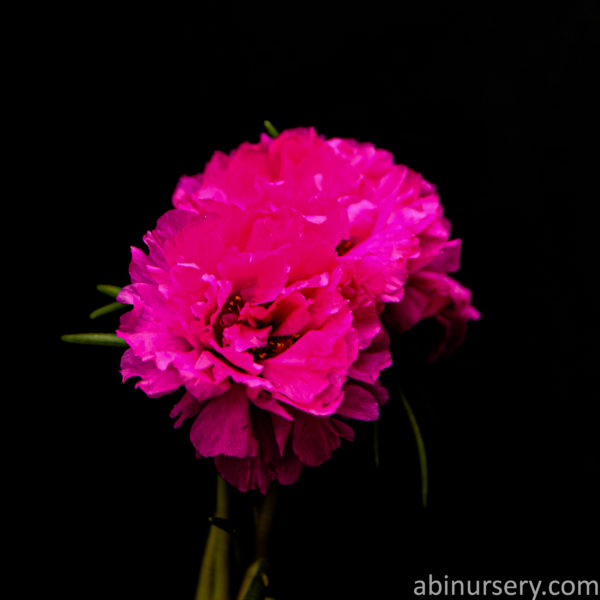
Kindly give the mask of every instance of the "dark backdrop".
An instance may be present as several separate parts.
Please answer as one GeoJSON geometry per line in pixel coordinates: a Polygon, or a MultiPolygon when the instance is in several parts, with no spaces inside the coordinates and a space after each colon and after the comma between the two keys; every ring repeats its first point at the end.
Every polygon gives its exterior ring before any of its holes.
{"type": "Polygon", "coordinates": [[[598,167],[597,134],[598,3],[589,1],[525,12],[508,8],[400,3],[393,15],[385,4],[343,10],[329,18],[318,9],[286,14],[253,5],[205,4],[196,10],[146,9],[134,14],[105,10],[43,14],[22,45],[34,48],[27,109],[37,128],[30,149],[30,172],[44,172],[44,180],[27,188],[39,221],[37,278],[54,299],[35,308],[47,342],[41,361],[49,379],[30,382],[43,437],[32,436],[24,443],[35,454],[36,493],[28,499],[43,525],[31,538],[34,554],[51,567],[45,581],[64,596],[87,597],[94,591],[111,598],[192,598],[213,499],[214,471],[211,461],[196,461],[185,428],[175,431],[168,415],[175,398],[150,399],[119,380],[119,349],[62,345],[60,333],[115,329],[116,317],[89,323],[86,314],[104,302],[96,283],[126,284],[130,249],[167,209],[179,175],[200,172],[214,150],[229,151],[244,141],[257,141],[264,118],[280,129],[313,125],[320,134],[371,141],[437,184],[455,236],[463,238],[462,267],[456,277],[471,289],[482,319],[471,327],[464,347],[452,358],[424,368],[418,348],[400,344],[391,374],[400,378],[419,420],[427,446],[430,471],[430,503],[421,508],[418,460],[409,424],[397,396],[382,410],[380,470],[372,466],[371,426],[357,427],[357,443],[344,445],[322,468],[306,470],[297,484],[283,491],[273,541],[273,595],[277,598],[411,598],[414,580],[428,577],[515,579],[597,577],[599,480],[597,367],[596,220],[598,167]]]}

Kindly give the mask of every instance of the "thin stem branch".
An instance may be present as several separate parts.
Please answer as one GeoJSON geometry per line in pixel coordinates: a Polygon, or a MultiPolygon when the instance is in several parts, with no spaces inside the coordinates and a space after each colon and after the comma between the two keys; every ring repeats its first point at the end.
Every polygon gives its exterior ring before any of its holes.
{"type": "Polygon", "coordinates": [[[421,476],[422,490],[422,502],[424,509],[427,505],[428,493],[428,472],[426,452],[424,442],[417,420],[411,407],[408,401],[400,389],[399,389],[403,405],[407,413],[415,438],[418,452],[421,476]]]}
{"type": "MultiPolygon", "coordinates": [[[[229,562],[230,534],[222,529],[216,528],[213,524],[212,529],[216,531],[217,542],[216,543],[214,569],[214,600],[229,600],[229,562]]],[[[217,482],[217,503],[215,516],[226,520],[229,516],[228,484],[219,476],[217,482]]]]}

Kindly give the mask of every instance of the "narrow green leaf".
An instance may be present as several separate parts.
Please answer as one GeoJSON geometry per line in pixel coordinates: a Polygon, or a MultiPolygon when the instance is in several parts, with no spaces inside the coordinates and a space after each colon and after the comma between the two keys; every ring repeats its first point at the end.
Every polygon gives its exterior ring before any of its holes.
{"type": "Polygon", "coordinates": [[[280,134],[270,121],[266,120],[263,122],[266,132],[273,138],[275,138],[280,134]]]}
{"type": "Polygon", "coordinates": [[[121,291],[121,287],[110,285],[100,284],[95,287],[100,292],[113,298],[116,298],[120,291],[121,291]]]}
{"type": "Polygon", "coordinates": [[[428,487],[428,473],[426,453],[423,439],[416,418],[408,401],[402,392],[400,390],[400,395],[411,425],[416,440],[420,465],[422,488],[422,499],[423,507],[427,507],[428,487]]]}
{"type": "Polygon", "coordinates": [[[69,334],[61,336],[61,340],[70,343],[94,345],[127,347],[127,342],[114,334],[108,333],[83,333],[79,334],[69,334]]]}
{"type": "Polygon", "coordinates": [[[126,306],[119,302],[114,302],[109,304],[108,304],[97,309],[90,313],[89,318],[94,319],[100,316],[114,312],[126,307],[126,306]]]}

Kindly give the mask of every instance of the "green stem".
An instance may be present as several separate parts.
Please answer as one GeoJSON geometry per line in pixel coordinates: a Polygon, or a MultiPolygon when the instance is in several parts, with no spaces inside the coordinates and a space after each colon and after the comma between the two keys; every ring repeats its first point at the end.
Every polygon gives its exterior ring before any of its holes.
{"type": "MultiPolygon", "coordinates": [[[[196,594],[196,600],[229,600],[230,596],[229,587],[229,556],[230,534],[211,523],[205,549],[196,594]]],[[[215,517],[219,519],[228,519],[228,487],[226,482],[218,475],[216,489],[216,506],[215,517]]]]}
{"type": "Polygon", "coordinates": [[[255,536],[255,559],[246,570],[238,593],[237,600],[262,600],[268,585],[268,578],[267,574],[268,566],[267,556],[269,536],[272,528],[279,491],[277,484],[273,483],[262,502],[262,506],[254,508],[255,536]]]}
{"type": "Polygon", "coordinates": [[[212,594],[214,570],[214,559],[217,528],[211,525],[206,543],[201,567],[199,577],[195,600],[213,600],[212,594]]]}
{"type": "Polygon", "coordinates": [[[261,558],[253,562],[248,568],[244,576],[237,598],[237,600],[265,600],[265,593],[269,583],[267,574],[268,564],[267,560],[261,558]]]}
{"type": "MultiPolygon", "coordinates": [[[[230,534],[222,529],[213,525],[211,528],[216,530],[216,543],[214,567],[214,600],[229,600],[229,562],[230,534]]],[[[217,482],[217,504],[215,517],[222,519],[228,519],[229,513],[228,484],[219,476],[217,482]]]]}
{"type": "Polygon", "coordinates": [[[256,526],[255,553],[255,558],[258,559],[266,558],[268,553],[268,542],[274,518],[277,501],[279,493],[279,489],[275,481],[271,486],[264,499],[263,504],[258,515],[256,526]]]}

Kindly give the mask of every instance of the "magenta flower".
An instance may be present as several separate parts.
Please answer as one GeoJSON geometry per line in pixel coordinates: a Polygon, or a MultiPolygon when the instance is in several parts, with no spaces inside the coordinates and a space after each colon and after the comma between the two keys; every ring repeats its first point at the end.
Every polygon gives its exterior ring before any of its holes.
{"type": "Polygon", "coordinates": [[[470,303],[470,293],[446,274],[458,268],[460,241],[449,241],[450,229],[434,187],[405,166],[394,164],[392,154],[351,140],[321,138],[312,128],[285,131],[275,139],[262,135],[258,144],[245,143],[229,155],[217,152],[201,175],[182,178],[173,196],[174,209],[162,216],[155,229],[144,237],[150,254],[132,248],[131,285],[123,288],[118,301],[133,305],[116,333],[130,345],[122,360],[123,378],[140,377],[137,385],[152,398],[184,388],[183,396],[173,411],[177,425],[192,417],[191,439],[198,456],[213,457],[221,476],[241,490],[258,489],[264,493],[273,479],[292,484],[305,466],[321,465],[353,432],[348,420],[375,420],[388,395],[379,382],[380,372],[391,365],[389,338],[380,318],[386,305],[386,322],[393,331],[404,331],[423,318],[435,317],[447,331],[437,354],[461,343],[467,321],[479,317],[470,303]]]}
{"type": "Polygon", "coordinates": [[[380,371],[391,364],[386,335],[379,320],[374,302],[364,304],[354,315],[342,292],[343,269],[333,248],[315,227],[294,211],[247,212],[234,205],[206,201],[203,215],[175,208],[160,219],[156,229],[144,237],[149,256],[134,248],[130,271],[133,284],[123,288],[118,300],[133,305],[133,310],[123,316],[118,335],[130,344],[122,359],[123,378],[140,377],[137,386],[153,398],[185,387],[185,394],[173,411],[178,426],[185,418],[195,417],[190,437],[199,456],[215,457],[217,466],[223,477],[242,490],[257,488],[265,492],[271,480],[293,483],[304,465],[317,465],[328,459],[342,438],[352,439],[352,431],[343,418],[377,419],[379,405],[387,396],[377,381],[380,371]]]}

